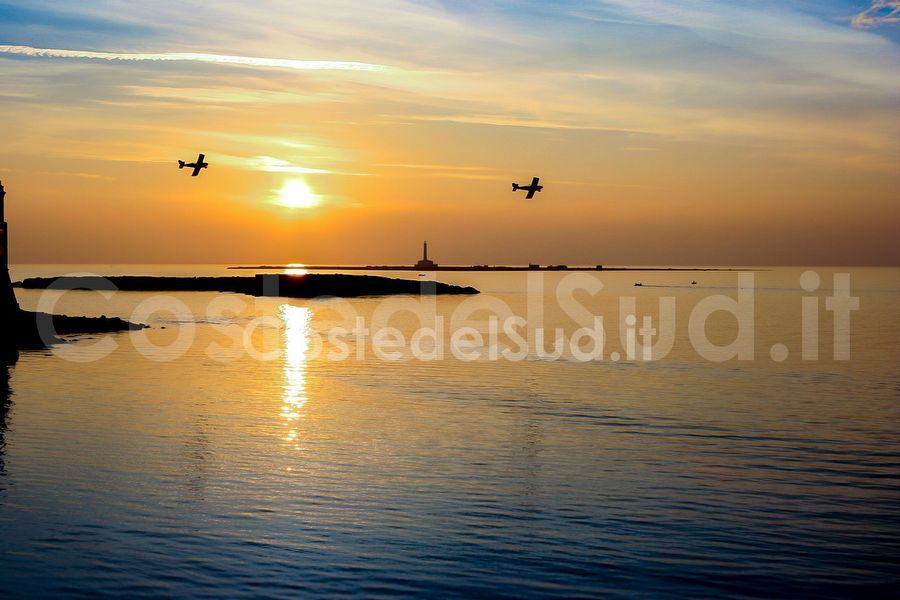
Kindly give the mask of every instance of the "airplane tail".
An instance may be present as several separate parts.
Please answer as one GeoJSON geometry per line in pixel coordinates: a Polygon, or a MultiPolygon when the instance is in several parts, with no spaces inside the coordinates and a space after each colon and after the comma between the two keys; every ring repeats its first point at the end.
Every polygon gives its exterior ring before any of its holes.
{"type": "Polygon", "coordinates": [[[515,183],[512,183],[512,191],[518,191],[519,187],[519,185],[515,183]]]}
{"type": "Polygon", "coordinates": [[[183,169],[185,165],[185,161],[182,160],[178,160],[179,165],[179,169],[183,169]]]}

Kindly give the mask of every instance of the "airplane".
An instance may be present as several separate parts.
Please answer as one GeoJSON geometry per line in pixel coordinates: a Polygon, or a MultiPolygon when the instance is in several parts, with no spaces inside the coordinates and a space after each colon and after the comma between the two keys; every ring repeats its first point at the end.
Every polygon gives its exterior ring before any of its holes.
{"type": "Polygon", "coordinates": [[[530,185],[524,186],[520,185],[516,183],[512,183],[512,191],[525,190],[528,192],[526,196],[526,200],[532,199],[536,192],[541,192],[544,186],[538,185],[539,177],[534,177],[530,185]]]}
{"type": "Polygon", "coordinates": [[[187,163],[182,160],[178,160],[179,169],[183,169],[184,167],[188,167],[193,169],[192,176],[197,177],[201,169],[204,169],[208,167],[208,163],[204,161],[205,155],[201,153],[198,157],[197,161],[193,163],[187,163]]]}

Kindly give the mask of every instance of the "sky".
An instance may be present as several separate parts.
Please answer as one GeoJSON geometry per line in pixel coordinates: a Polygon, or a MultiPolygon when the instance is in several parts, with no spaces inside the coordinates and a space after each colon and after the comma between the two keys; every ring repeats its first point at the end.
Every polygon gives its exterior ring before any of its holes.
{"type": "Polygon", "coordinates": [[[900,265],[900,0],[650,0],[436,1],[376,0],[240,1],[0,0],[0,179],[6,188],[12,263],[409,264],[419,258],[422,240],[429,240],[431,259],[444,264],[900,265]],[[538,174],[546,188],[532,202],[511,191],[510,181],[527,182],[538,174]],[[202,151],[211,165],[196,179],[177,167],[177,159],[193,160],[202,151]]]}

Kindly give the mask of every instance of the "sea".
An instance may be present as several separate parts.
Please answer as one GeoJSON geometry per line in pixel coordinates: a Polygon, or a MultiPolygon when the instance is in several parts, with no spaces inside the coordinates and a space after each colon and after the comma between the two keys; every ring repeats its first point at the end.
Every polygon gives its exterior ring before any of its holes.
{"type": "MultiPolygon", "coordinates": [[[[73,336],[47,350],[23,352],[0,384],[0,595],[7,597],[381,598],[683,598],[896,597],[900,579],[900,268],[756,267],[729,271],[461,272],[369,274],[476,287],[480,295],[293,299],[229,294],[16,290],[22,308],[75,315],[116,316],[151,326],[143,331],[73,336]]],[[[11,278],[72,275],[255,275],[215,265],[14,265],[11,278]]]]}

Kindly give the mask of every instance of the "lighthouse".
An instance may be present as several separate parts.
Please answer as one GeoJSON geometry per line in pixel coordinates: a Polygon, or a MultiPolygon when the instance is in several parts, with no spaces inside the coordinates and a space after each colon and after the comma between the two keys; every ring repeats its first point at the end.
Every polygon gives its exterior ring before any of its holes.
{"type": "Polygon", "coordinates": [[[426,240],[423,244],[423,258],[416,263],[415,268],[422,270],[434,270],[438,265],[432,261],[428,259],[428,245],[426,240]]]}

